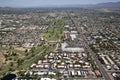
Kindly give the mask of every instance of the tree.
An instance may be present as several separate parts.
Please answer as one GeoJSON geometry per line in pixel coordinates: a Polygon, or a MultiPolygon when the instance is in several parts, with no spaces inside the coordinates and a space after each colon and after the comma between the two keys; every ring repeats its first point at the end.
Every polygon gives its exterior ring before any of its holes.
{"type": "Polygon", "coordinates": [[[15,69],[11,67],[10,66],[9,71],[15,71],[15,69]]]}
{"type": "Polygon", "coordinates": [[[10,62],[10,66],[13,66],[13,62],[10,62]]]}
{"type": "Polygon", "coordinates": [[[26,49],[25,52],[26,53],[29,51],[26,49]]]}
{"type": "Polygon", "coordinates": [[[23,61],[22,59],[18,59],[17,61],[18,65],[20,65],[24,62],[23,61]]]}
{"type": "Polygon", "coordinates": [[[32,47],[31,49],[31,53],[34,53],[35,49],[35,47],[32,47]]]}

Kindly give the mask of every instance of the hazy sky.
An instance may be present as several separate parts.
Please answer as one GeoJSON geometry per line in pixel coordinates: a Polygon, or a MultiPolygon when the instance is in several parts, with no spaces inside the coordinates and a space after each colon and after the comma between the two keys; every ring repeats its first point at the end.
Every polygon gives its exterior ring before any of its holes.
{"type": "Polygon", "coordinates": [[[120,0],[0,0],[0,6],[5,7],[36,7],[40,6],[38,7],[49,6],[57,6],[68,5],[83,4],[93,4],[105,2],[115,2],[120,1],[120,0]]]}

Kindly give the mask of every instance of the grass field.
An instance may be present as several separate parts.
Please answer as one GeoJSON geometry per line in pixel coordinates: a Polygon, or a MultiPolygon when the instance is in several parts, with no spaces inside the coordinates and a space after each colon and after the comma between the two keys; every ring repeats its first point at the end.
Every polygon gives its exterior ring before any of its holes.
{"type": "MultiPolygon", "coordinates": [[[[39,46],[34,49],[34,53],[31,53],[36,55],[32,56],[28,59],[24,59],[24,63],[23,61],[22,65],[19,66],[18,69],[22,70],[20,69],[25,69],[29,68],[32,64],[37,62],[38,60],[42,59],[45,55],[51,53],[49,52],[53,52],[56,46],[55,44],[48,44],[50,45],[45,45],[39,46]]],[[[26,58],[26,57],[25,56],[25,58],[26,58]]]]}
{"type": "Polygon", "coordinates": [[[44,35],[44,38],[48,40],[54,41],[58,41],[61,40],[64,35],[63,33],[64,29],[64,20],[55,20],[57,21],[53,21],[52,24],[51,22],[47,30],[44,35]]]}
{"type": "MultiPolygon", "coordinates": [[[[45,44],[41,42],[41,44],[36,47],[31,48],[30,50],[26,52],[25,49],[19,48],[21,49],[17,48],[0,48],[0,50],[3,50],[7,52],[7,55],[0,55],[0,61],[4,60],[2,59],[3,57],[5,62],[3,65],[2,62],[0,62],[0,65],[2,65],[0,68],[1,68],[0,75],[0,77],[12,72],[17,71],[22,71],[20,70],[24,71],[28,68],[34,63],[35,63],[39,60],[44,58],[45,55],[51,53],[49,52],[54,52],[56,48],[56,43],[51,43],[45,44]]],[[[44,38],[49,41],[57,41],[62,40],[62,39],[64,35],[63,33],[64,29],[64,20],[56,20],[50,23],[48,28],[47,29],[44,34],[44,38]]]]}

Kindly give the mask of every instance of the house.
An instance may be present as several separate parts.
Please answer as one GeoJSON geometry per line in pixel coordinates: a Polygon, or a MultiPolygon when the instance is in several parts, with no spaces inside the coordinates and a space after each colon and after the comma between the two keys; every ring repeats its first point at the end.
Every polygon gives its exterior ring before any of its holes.
{"type": "Polygon", "coordinates": [[[73,40],[77,38],[76,35],[77,34],[70,34],[71,40],[73,40]]]}
{"type": "Polygon", "coordinates": [[[48,72],[49,75],[56,75],[56,73],[52,72],[48,72]]]}
{"type": "Polygon", "coordinates": [[[80,75],[81,77],[81,72],[79,71],[77,71],[79,77],[80,75]]]}
{"type": "Polygon", "coordinates": [[[95,70],[95,72],[97,76],[101,76],[101,74],[99,70],[95,70]]]}
{"type": "Polygon", "coordinates": [[[57,80],[53,78],[51,78],[53,79],[49,78],[41,78],[41,80],[57,80]]]}

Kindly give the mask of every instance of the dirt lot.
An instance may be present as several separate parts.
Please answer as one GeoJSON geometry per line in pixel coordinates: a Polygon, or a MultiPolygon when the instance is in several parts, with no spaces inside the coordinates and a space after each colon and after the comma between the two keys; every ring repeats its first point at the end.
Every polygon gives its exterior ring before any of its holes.
{"type": "Polygon", "coordinates": [[[13,49],[17,50],[24,51],[27,49],[21,47],[17,48],[17,47],[13,49]]]}
{"type": "Polygon", "coordinates": [[[0,50],[0,65],[1,65],[5,62],[5,58],[2,52],[0,50]]]}

